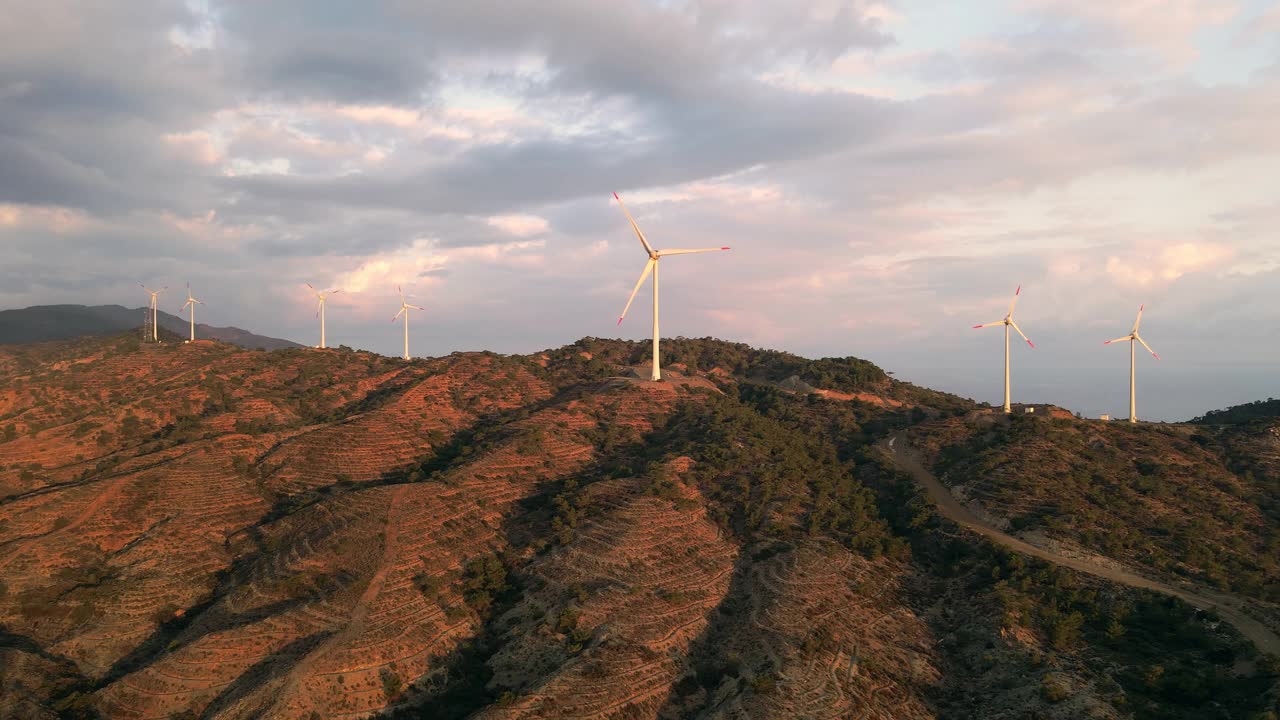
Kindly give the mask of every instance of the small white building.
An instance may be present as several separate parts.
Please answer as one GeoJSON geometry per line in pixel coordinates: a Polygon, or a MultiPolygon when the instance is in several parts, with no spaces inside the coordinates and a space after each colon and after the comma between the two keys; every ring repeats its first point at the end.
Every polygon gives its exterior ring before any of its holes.
{"type": "Polygon", "coordinates": [[[1099,420],[1104,421],[1109,421],[1113,418],[1108,414],[1103,414],[1099,416],[1099,420]]]}

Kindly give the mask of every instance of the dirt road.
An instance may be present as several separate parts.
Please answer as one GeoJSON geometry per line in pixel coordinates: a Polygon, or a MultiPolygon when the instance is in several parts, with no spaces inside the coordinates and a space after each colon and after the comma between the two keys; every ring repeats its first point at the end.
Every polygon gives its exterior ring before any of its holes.
{"type": "Polygon", "coordinates": [[[917,483],[923,487],[945,517],[1016,551],[1131,587],[1151,590],[1176,597],[1195,607],[1214,611],[1225,621],[1230,623],[1262,652],[1280,655],[1280,636],[1242,610],[1244,603],[1235,596],[1206,589],[1178,587],[1121,569],[1097,564],[1084,559],[1067,557],[1009,535],[985,523],[960,503],[922,463],[917,455],[899,435],[882,444],[900,469],[910,474],[917,483]]]}

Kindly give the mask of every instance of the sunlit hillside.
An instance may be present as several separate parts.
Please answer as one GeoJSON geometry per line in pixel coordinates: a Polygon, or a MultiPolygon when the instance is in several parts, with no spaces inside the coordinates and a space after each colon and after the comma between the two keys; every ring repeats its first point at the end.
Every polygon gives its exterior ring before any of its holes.
{"type": "Polygon", "coordinates": [[[1184,579],[1258,602],[1252,611],[1275,627],[1275,484],[1272,441],[1227,430],[1090,425],[1076,421],[996,418],[967,400],[896,381],[858,358],[816,360],[709,339],[668,341],[666,381],[641,381],[648,344],[593,339],[526,357],[471,353],[408,361],[343,350],[251,351],[215,342],[147,344],[130,335],[0,348],[0,717],[114,718],[745,718],[1166,718],[1253,717],[1275,707],[1278,663],[1258,648],[1266,640],[1174,598],[1014,552],[939,515],[899,462],[908,443],[1015,532],[1038,532],[1173,581],[1184,579]]]}

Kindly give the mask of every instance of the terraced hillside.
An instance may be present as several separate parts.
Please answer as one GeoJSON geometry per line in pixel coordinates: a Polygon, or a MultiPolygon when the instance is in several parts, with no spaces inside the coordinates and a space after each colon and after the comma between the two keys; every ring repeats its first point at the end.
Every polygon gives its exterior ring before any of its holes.
{"type": "MultiPolygon", "coordinates": [[[[641,382],[643,345],[593,339],[526,357],[471,353],[409,362],[349,351],[249,351],[218,343],[146,345],[120,337],[0,348],[0,717],[147,718],[732,718],[1243,717],[1273,708],[1276,666],[1227,626],[1178,602],[1008,555],[939,517],[875,445],[906,428],[950,427],[975,407],[961,399],[896,382],[872,364],[851,358],[815,361],[713,340],[672,340],[673,371],[665,383],[641,382]]],[[[1215,436],[1209,441],[1240,462],[1270,463],[1251,438],[1215,436]]],[[[1258,566],[1265,585],[1275,569],[1258,566]]]]}

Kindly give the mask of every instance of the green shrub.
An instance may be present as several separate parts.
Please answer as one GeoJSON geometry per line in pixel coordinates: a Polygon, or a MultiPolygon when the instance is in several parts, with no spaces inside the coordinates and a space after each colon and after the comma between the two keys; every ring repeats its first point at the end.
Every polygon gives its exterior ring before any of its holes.
{"type": "Polygon", "coordinates": [[[496,596],[505,592],[510,588],[507,582],[507,568],[495,554],[469,560],[464,566],[463,571],[462,589],[465,602],[475,611],[482,614],[487,612],[496,596]]]}
{"type": "Polygon", "coordinates": [[[758,674],[751,678],[749,684],[753,691],[758,694],[765,695],[772,694],[776,688],[776,681],[773,675],[769,674],[758,674]]]}
{"type": "Polygon", "coordinates": [[[381,668],[379,675],[385,697],[389,700],[395,699],[403,689],[403,682],[400,676],[395,671],[388,668],[381,668]]]}
{"type": "Polygon", "coordinates": [[[1066,678],[1056,673],[1047,673],[1042,676],[1040,690],[1042,698],[1048,702],[1053,703],[1058,703],[1070,697],[1071,693],[1069,682],[1066,678]]]}

